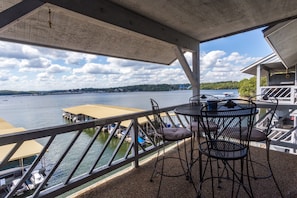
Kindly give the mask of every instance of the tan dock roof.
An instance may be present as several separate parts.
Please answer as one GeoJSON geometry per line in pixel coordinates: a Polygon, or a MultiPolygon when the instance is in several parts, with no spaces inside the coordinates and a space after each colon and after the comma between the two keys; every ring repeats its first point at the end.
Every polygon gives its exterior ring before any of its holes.
{"type": "Polygon", "coordinates": [[[13,128],[15,127],[1,118],[0,119],[0,130],[4,129],[13,128]]]}
{"type": "MultiPolygon", "coordinates": [[[[143,111],[145,110],[135,108],[131,108],[118,106],[114,106],[97,104],[89,104],[85,105],[82,105],[68,108],[64,108],[63,111],[66,113],[70,113],[74,115],[83,115],[91,117],[97,119],[102,119],[110,117],[117,116],[134,113],[143,111]]],[[[139,123],[142,124],[146,123],[148,121],[146,117],[139,117],[138,120],[139,123]]],[[[125,127],[129,127],[130,121],[129,120],[121,122],[121,126],[125,127]]],[[[161,112],[161,116],[166,116],[166,114],[161,112]]],[[[153,116],[149,116],[150,119],[153,119],[153,116]]]]}
{"type": "MultiPolygon", "coordinates": [[[[93,118],[100,119],[116,116],[117,116],[134,113],[143,111],[145,110],[140,109],[123,107],[119,106],[113,106],[97,104],[86,104],[88,105],[84,105],[67,108],[63,109],[64,112],[70,113],[76,115],[85,115],[93,118]]],[[[138,118],[138,122],[141,124],[147,122],[147,119],[144,117],[140,118],[138,118]]],[[[121,126],[125,127],[129,127],[130,121],[123,121],[122,123],[121,121],[121,126]]]]}
{"type": "MultiPolygon", "coordinates": [[[[43,148],[43,146],[36,141],[34,140],[28,140],[30,141],[25,141],[20,147],[14,154],[10,159],[9,161],[11,161],[32,156],[37,154],[40,153],[43,148]]],[[[4,120],[0,118],[0,136],[2,135],[16,133],[25,131],[25,129],[20,127],[16,128],[12,125],[4,120]]],[[[8,145],[0,146],[0,161],[2,161],[11,150],[13,148],[14,144],[10,144],[8,145]]]]}
{"type": "Polygon", "coordinates": [[[88,116],[99,119],[106,118],[114,116],[118,116],[121,115],[134,113],[143,111],[142,109],[130,108],[122,107],[118,106],[114,106],[95,104],[88,104],[86,105],[82,105],[68,108],[64,108],[63,111],[69,113],[76,115],[78,115],[80,114],[88,116]]]}

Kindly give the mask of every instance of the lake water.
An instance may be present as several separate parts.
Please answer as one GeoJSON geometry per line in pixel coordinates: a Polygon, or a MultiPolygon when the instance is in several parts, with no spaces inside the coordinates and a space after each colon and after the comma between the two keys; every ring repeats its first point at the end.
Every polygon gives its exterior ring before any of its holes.
{"type": "MultiPolygon", "coordinates": [[[[102,104],[119,106],[136,108],[148,110],[151,108],[150,103],[150,98],[154,98],[158,102],[160,107],[170,106],[189,102],[188,99],[192,94],[192,90],[184,90],[180,91],[152,92],[135,92],[113,93],[96,93],[74,94],[56,95],[34,96],[0,96],[0,117],[16,127],[23,127],[26,129],[34,129],[65,124],[65,120],[62,118],[63,108],[66,108],[79,105],[90,104],[102,104]]],[[[237,90],[202,90],[200,94],[209,94],[221,96],[226,92],[233,92],[235,95],[239,95],[237,90]]]]}
{"type": "MultiPolygon", "coordinates": [[[[67,121],[62,118],[63,108],[87,104],[102,104],[119,106],[137,108],[147,110],[151,109],[150,98],[154,98],[159,103],[160,107],[170,106],[187,103],[189,98],[192,94],[192,91],[188,90],[184,90],[180,91],[156,92],[136,92],[114,93],[97,93],[75,94],[56,95],[34,96],[0,96],[0,117],[16,127],[22,127],[26,129],[35,129],[65,124],[67,121]]],[[[77,150],[83,150],[94,134],[94,131],[85,131],[80,135],[79,139],[73,147],[72,151],[68,153],[67,157],[55,172],[48,183],[51,186],[63,182],[68,173],[72,168],[73,163],[68,163],[70,162],[77,161],[77,150]]],[[[45,157],[46,165],[46,170],[51,170],[55,163],[57,158],[71,139],[74,134],[61,134],[60,138],[56,138],[45,157]]],[[[97,156],[99,150],[101,150],[104,143],[108,136],[106,133],[102,133],[94,144],[87,157],[82,163],[78,173],[90,169],[90,162],[95,159],[93,156],[97,156]]],[[[237,90],[202,90],[200,94],[209,94],[219,96],[223,96],[224,92],[232,92],[236,95],[238,95],[237,90]]],[[[107,156],[113,153],[114,148],[111,147],[107,149],[107,156]]],[[[115,147],[118,143],[119,139],[115,138],[111,144],[115,147]]],[[[38,140],[42,144],[46,143],[42,140],[38,140]]],[[[128,143],[124,144],[124,146],[128,147],[128,143]]],[[[110,159],[107,157],[106,161],[110,159]]],[[[103,161],[102,163],[107,163],[103,161]]]]}

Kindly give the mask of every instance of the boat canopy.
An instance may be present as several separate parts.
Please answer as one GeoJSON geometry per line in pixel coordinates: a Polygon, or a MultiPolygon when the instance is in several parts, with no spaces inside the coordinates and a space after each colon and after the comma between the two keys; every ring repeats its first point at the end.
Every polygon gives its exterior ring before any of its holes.
{"type": "MultiPolygon", "coordinates": [[[[97,104],[88,104],[86,105],[82,105],[63,109],[64,112],[72,114],[76,116],[81,115],[87,116],[96,119],[102,119],[110,117],[123,115],[128,114],[130,114],[140,112],[145,110],[134,108],[130,108],[118,106],[113,106],[97,104]]],[[[138,118],[138,123],[142,124],[148,121],[145,117],[141,117],[143,118],[138,118]]],[[[130,123],[129,121],[123,121],[122,123],[121,121],[121,126],[126,127],[128,127],[130,123]]]]}
{"type": "MultiPolygon", "coordinates": [[[[30,141],[25,141],[9,160],[10,161],[12,161],[22,159],[33,156],[38,154],[42,151],[43,147],[41,144],[34,140],[28,140],[30,141]]],[[[8,123],[2,120],[0,126],[3,127],[3,123],[7,125],[8,126],[12,126],[12,127],[4,129],[1,128],[0,131],[0,136],[14,133],[19,133],[25,131],[25,129],[20,127],[16,128],[11,125],[8,123]]],[[[0,146],[0,162],[4,159],[9,152],[13,149],[14,145],[15,144],[10,144],[8,145],[0,146]]]]}
{"type": "MultiPolygon", "coordinates": [[[[97,104],[86,104],[88,105],[83,105],[66,108],[63,109],[64,113],[73,114],[71,115],[78,116],[82,115],[87,116],[96,119],[102,119],[110,117],[123,115],[128,114],[136,113],[139,112],[144,111],[143,109],[131,108],[124,107],[118,106],[113,106],[97,104]]],[[[138,119],[138,123],[141,124],[147,123],[148,121],[146,117],[139,117],[138,119]]],[[[128,127],[130,125],[130,121],[122,121],[120,125],[124,127],[128,127]]],[[[166,117],[166,113],[162,113],[161,116],[166,117]]],[[[153,119],[153,115],[148,118],[153,119]]]]}
{"type": "Polygon", "coordinates": [[[4,129],[13,128],[15,127],[1,118],[0,119],[0,131],[4,129]]]}

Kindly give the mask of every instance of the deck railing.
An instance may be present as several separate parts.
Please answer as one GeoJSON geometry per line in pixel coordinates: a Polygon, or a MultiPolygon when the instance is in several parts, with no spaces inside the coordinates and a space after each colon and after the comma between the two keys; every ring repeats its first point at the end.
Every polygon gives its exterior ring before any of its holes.
{"type": "MultiPolygon", "coordinates": [[[[20,133],[0,136],[0,146],[10,145],[14,145],[0,165],[0,168],[4,166],[25,141],[32,140],[36,140],[44,146],[41,152],[30,167],[26,171],[21,180],[16,188],[9,191],[6,197],[12,197],[28,178],[33,170],[39,166],[44,158],[46,162],[46,176],[44,181],[35,190],[30,196],[35,197],[54,197],[62,194],[72,189],[80,186],[94,179],[110,174],[110,173],[126,166],[139,166],[139,159],[147,156],[158,149],[158,139],[152,135],[153,128],[152,111],[143,111],[143,112],[97,120],[93,120],[34,130],[30,130],[20,133]],[[103,128],[108,125],[116,123],[115,127],[110,132],[104,132],[103,128]],[[124,121],[126,127],[129,122],[127,129],[121,131],[121,135],[117,138],[115,136],[119,135],[119,128],[124,121]],[[140,143],[138,138],[140,135],[147,143],[140,143]],[[138,123],[140,119],[142,123],[138,123]]],[[[180,123],[183,126],[187,125],[188,120],[172,114],[173,110],[176,106],[161,109],[162,114],[164,119],[168,125],[175,126],[180,123]]]]}
{"type": "Polygon", "coordinates": [[[268,96],[273,96],[277,97],[280,103],[284,103],[295,104],[297,103],[297,86],[264,86],[266,87],[261,87],[261,93],[264,94],[268,94],[268,96]]]}
{"type": "MultiPolygon", "coordinates": [[[[141,158],[148,156],[158,149],[158,138],[151,135],[153,129],[152,111],[144,111],[142,112],[120,116],[112,117],[105,119],[94,120],[34,130],[30,130],[20,133],[0,136],[0,146],[13,144],[14,146],[1,163],[0,168],[5,165],[14,153],[19,149],[23,142],[30,140],[35,140],[39,142],[44,146],[41,152],[30,167],[27,170],[17,186],[21,186],[29,177],[31,173],[41,162],[44,157],[46,160],[46,176],[44,181],[34,190],[30,196],[35,197],[54,197],[62,194],[95,179],[99,179],[127,166],[138,167],[141,158]],[[120,138],[114,138],[122,122],[130,122],[129,126],[123,131],[120,138]],[[116,123],[116,125],[110,133],[103,132],[103,128],[107,125],[116,123]],[[138,140],[139,134],[146,140],[147,144],[140,144],[138,140]],[[139,120],[145,118],[147,122],[139,124],[139,120]],[[130,142],[126,142],[128,135],[131,140],[130,142]]],[[[187,125],[189,121],[188,117],[175,115],[173,112],[175,106],[160,109],[166,123],[172,126],[179,125],[183,127],[187,125]]],[[[6,197],[13,197],[17,188],[9,191],[6,197]]],[[[295,145],[291,144],[292,148],[295,145]]]]}

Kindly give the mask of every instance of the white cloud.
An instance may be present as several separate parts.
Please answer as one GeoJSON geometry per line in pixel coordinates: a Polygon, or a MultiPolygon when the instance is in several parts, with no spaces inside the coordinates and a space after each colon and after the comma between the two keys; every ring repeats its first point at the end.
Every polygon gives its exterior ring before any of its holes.
{"type": "Polygon", "coordinates": [[[79,53],[75,52],[66,52],[65,63],[68,64],[73,64],[78,65],[80,61],[81,59],[82,61],[81,55],[79,53]]]}
{"type": "Polygon", "coordinates": [[[47,81],[54,80],[53,76],[45,72],[43,73],[41,73],[37,74],[37,81],[47,81]]]}
{"type": "Polygon", "coordinates": [[[203,57],[207,57],[207,60],[212,60],[210,61],[206,61],[205,63],[207,62],[211,64],[211,66],[209,65],[203,68],[205,69],[201,71],[201,82],[209,82],[228,81],[232,80],[233,81],[239,81],[243,79],[243,78],[247,78],[251,76],[241,73],[241,69],[247,66],[255,61],[259,59],[259,57],[257,57],[253,58],[241,55],[238,52],[234,52],[228,55],[228,54],[216,51],[215,53],[211,52],[210,52],[203,57]]]}
{"type": "Polygon", "coordinates": [[[201,57],[200,58],[200,63],[202,70],[204,70],[210,67],[214,66],[217,61],[218,60],[226,54],[225,52],[220,50],[215,50],[217,51],[209,51],[211,52],[204,54],[206,53],[202,53],[201,57]]]}
{"type": "Polygon", "coordinates": [[[90,54],[84,54],[84,56],[83,56],[87,63],[89,63],[96,59],[97,59],[98,56],[90,54]]]}
{"type": "MultiPolygon", "coordinates": [[[[178,61],[174,61],[170,66],[144,62],[121,59],[74,52],[64,51],[32,46],[28,46],[4,42],[0,42],[0,50],[4,51],[0,55],[0,73],[1,89],[28,90],[74,89],[87,87],[102,88],[142,84],[152,84],[165,83],[169,84],[186,83],[190,83],[178,61]]],[[[241,73],[240,69],[247,66],[261,57],[251,57],[236,52],[228,53],[222,50],[214,50],[207,52],[201,52],[200,61],[201,82],[215,82],[219,81],[240,80],[248,76],[241,73]]],[[[192,68],[192,60],[191,53],[185,53],[185,57],[192,68]]]]}
{"type": "Polygon", "coordinates": [[[55,64],[52,65],[46,69],[46,72],[51,73],[59,73],[66,72],[72,70],[68,67],[66,67],[55,64]]]}
{"type": "Polygon", "coordinates": [[[22,53],[27,55],[27,57],[31,58],[35,58],[40,57],[41,54],[40,53],[37,47],[35,47],[27,45],[23,45],[22,48],[22,53]]]}
{"type": "Polygon", "coordinates": [[[6,68],[8,69],[12,69],[18,66],[19,64],[20,66],[20,61],[18,59],[14,58],[6,58],[0,57],[0,69],[6,68]]]}
{"type": "Polygon", "coordinates": [[[75,69],[73,69],[73,73],[76,74],[126,74],[131,72],[131,69],[129,68],[121,67],[121,65],[109,64],[88,63],[87,63],[83,66],[83,67],[75,69]]]}
{"type": "Polygon", "coordinates": [[[21,72],[29,72],[40,71],[40,69],[45,69],[51,66],[51,61],[49,59],[41,57],[38,58],[28,59],[23,59],[21,60],[20,69],[21,72]]]}
{"type": "Polygon", "coordinates": [[[9,75],[8,74],[3,72],[4,73],[0,73],[0,81],[8,81],[9,79],[9,75]]]}

